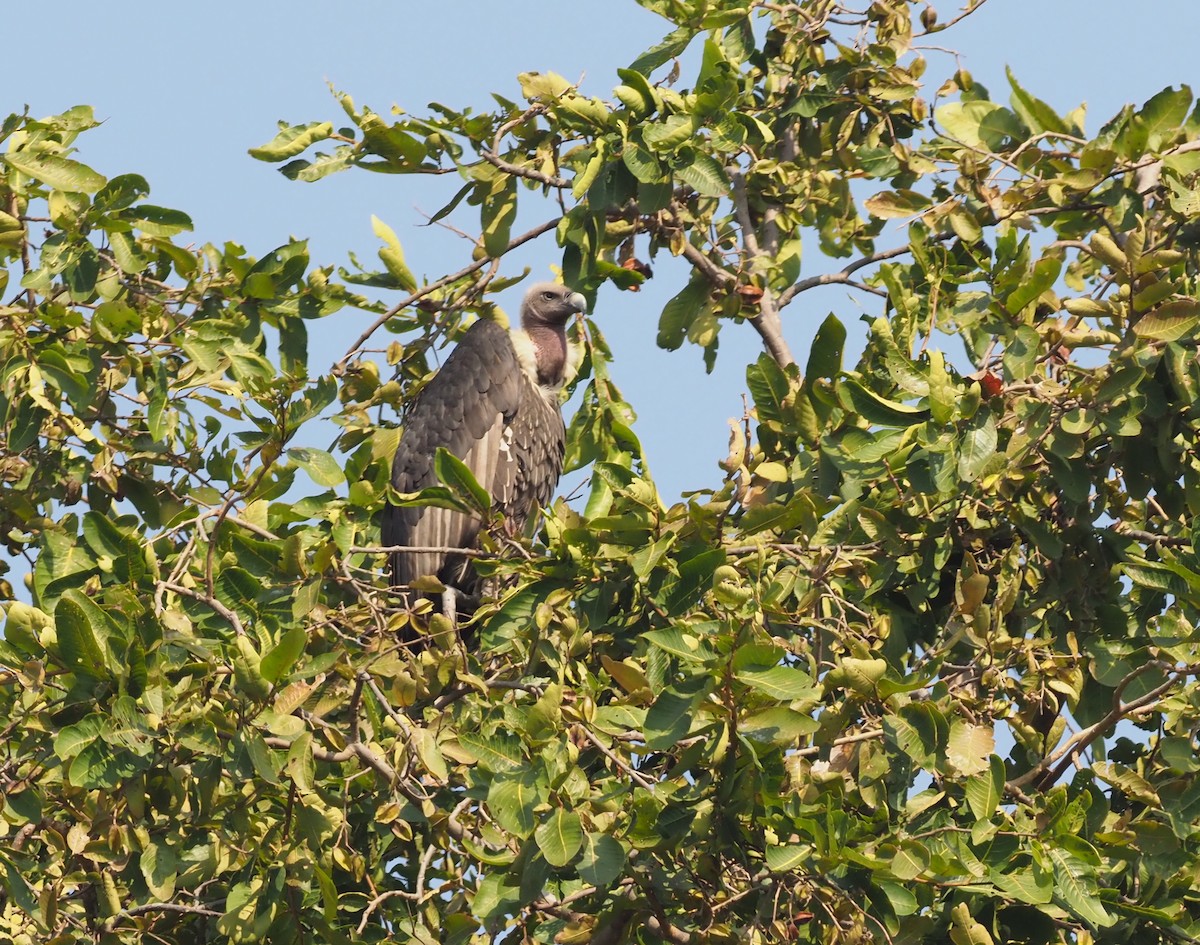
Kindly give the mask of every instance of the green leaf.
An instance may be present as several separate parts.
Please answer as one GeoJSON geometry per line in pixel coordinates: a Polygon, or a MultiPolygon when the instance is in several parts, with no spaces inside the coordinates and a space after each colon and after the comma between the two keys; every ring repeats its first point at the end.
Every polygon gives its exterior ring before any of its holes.
{"type": "Polygon", "coordinates": [[[537,825],[534,807],[544,799],[536,771],[526,770],[512,777],[497,777],[492,781],[487,794],[488,809],[503,829],[523,839],[531,835],[537,825]]]}
{"type": "Polygon", "coordinates": [[[278,169],[287,179],[307,182],[314,182],[327,176],[347,169],[354,164],[357,152],[353,147],[346,145],[337,148],[332,154],[317,153],[313,161],[299,159],[289,162],[278,169]]]}
{"type": "Polygon", "coordinates": [[[956,719],[951,725],[947,750],[947,760],[962,775],[976,775],[988,769],[995,745],[995,740],[991,727],[956,719]]]}
{"type": "Polygon", "coordinates": [[[767,867],[773,872],[780,873],[789,873],[803,866],[813,858],[813,848],[807,844],[785,844],[787,845],[769,846],[765,847],[765,859],[767,867]]]}
{"type": "Polygon", "coordinates": [[[75,724],[62,727],[55,736],[53,742],[55,754],[65,761],[74,758],[88,746],[110,734],[110,724],[105,717],[92,713],[75,724]]]}
{"type": "Polygon", "coordinates": [[[71,671],[94,677],[103,677],[108,669],[105,644],[108,634],[103,614],[86,596],[76,590],[68,590],[59,601],[54,614],[59,650],[66,668],[71,671]]]}
{"type": "Polygon", "coordinates": [[[1003,798],[1003,793],[1006,781],[1004,763],[999,757],[993,754],[988,759],[988,770],[971,776],[967,779],[964,790],[969,807],[977,820],[985,820],[991,818],[1003,798]]]}
{"type": "Polygon", "coordinates": [[[1145,804],[1158,808],[1162,804],[1152,784],[1135,771],[1122,764],[1098,761],[1092,766],[1098,777],[1105,782],[1116,787],[1129,796],[1145,804]]]}
{"type": "Polygon", "coordinates": [[[959,478],[966,482],[973,482],[980,476],[996,452],[998,436],[994,415],[984,408],[971,419],[959,448],[958,472],[959,478]]]}
{"type": "Polygon", "coordinates": [[[151,841],[144,844],[140,857],[140,869],[149,889],[158,900],[169,901],[174,894],[178,867],[178,859],[172,848],[165,843],[151,841]]]}
{"type": "Polygon", "coordinates": [[[1027,325],[1021,325],[1006,346],[1003,357],[1004,365],[1008,372],[1014,380],[1021,381],[1033,374],[1036,368],[1038,355],[1042,346],[1041,337],[1035,329],[1027,325]]]}
{"type": "Polygon", "coordinates": [[[1011,103],[1016,114],[1034,135],[1046,132],[1052,132],[1060,134],[1078,134],[1078,130],[1068,126],[1049,105],[1025,91],[1017,81],[1011,68],[1006,66],[1006,74],[1012,90],[1011,103]]]}
{"type": "Polygon", "coordinates": [[[121,213],[121,218],[129,223],[136,229],[150,236],[169,238],[179,233],[193,230],[193,223],[190,216],[178,210],[145,204],[139,204],[121,213]]]}
{"type": "Polygon", "coordinates": [[[1200,301],[1193,299],[1180,299],[1165,303],[1138,320],[1133,327],[1134,333],[1140,337],[1163,341],[1176,341],[1182,338],[1193,336],[1200,323],[1200,301]]]}
{"type": "Polygon", "coordinates": [[[999,151],[1009,139],[1018,140],[1022,138],[1022,130],[1015,116],[998,104],[983,100],[974,100],[966,102],[952,102],[941,106],[935,110],[935,120],[950,137],[970,147],[999,151]]]}
{"type": "Polygon", "coordinates": [[[907,427],[924,421],[929,415],[929,410],[886,399],[869,390],[857,381],[850,378],[842,378],[836,386],[837,399],[850,414],[862,417],[870,423],[884,426],[907,427]]]}
{"type": "Polygon", "coordinates": [[[252,730],[242,734],[242,742],[256,774],[270,784],[279,784],[280,764],[275,754],[266,744],[263,738],[257,731],[252,730]]]}
{"type": "MultiPolygon", "coordinates": [[[[522,900],[519,879],[503,872],[492,872],[484,876],[479,882],[471,903],[471,912],[476,918],[485,920],[494,915],[516,912],[522,900]]],[[[437,939],[423,936],[419,938],[413,936],[409,941],[432,942],[437,939]]]]}
{"type": "Polygon", "coordinates": [[[451,489],[453,493],[465,501],[477,512],[483,515],[489,515],[492,503],[487,491],[478,483],[468,466],[460,459],[443,447],[438,447],[435,453],[434,462],[435,475],[451,489]]]}
{"type": "Polygon", "coordinates": [[[941,351],[933,350],[928,353],[929,367],[928,375],[929,403],[932,419],[938,423],[949,423],[955,416],[959,399],[959,392],[946,368],[944,356],[941,351]]]}
{"type": "Polygon", "coordinates": [[[443,784],[449,779],[449,771],[442,753],[433,732],[422,726],[413,726],[411,734],[411,743],[415,749],[422,764],[432,777],[443,784]]]}
{"type": "Polygon", "coordinates": [[[871,215],[881,219],[906,218],[918,215],[933,203],[928,196],[909,190],[882,191],[863,202],[867,210],[871,215]]]}
{"type": "Polygon", "coordinates": [[[668,350],[676,350],[681,346],[693,321],[705,311],[712,287],[706,279],[694,278],[664,306],[660,319],[657,340],[658,347],[668,350]]]}
{"type": "Polygon", "coordinates": [[[814,687],[812,678],[804,671],[792,667],[782,666],[775,666],[771,668],[751,671],[746,669],[735,673],[735,678],[746,685],[773,698],[783,701],[814,699],[819,695],[819,689],[814,687]]]}
{"type": "Polygon", "coordinates": [[[791,390],[791,384],[787,375],[769,355],[761,354],[755,363],[748,365],[746,371],[747,384],[756,407],[759,421],[763,423],[772,421],[781,422],[787,414],[786,402],[791,390]]]}
{"type": "Polygon", "coordinates": [[[602,833],[589,833],[583,838],[582,854],[576,868],[582,881],[603,888],[609,885],[621,874],[626,862],[626,852],[622,844],[610,835],[602,833]]]}
{"type": "Polygon", "coordinates": [[[1054,891],[1054,882],[1050,871],[1039,868],[1035,863],[1008,873],[994,875],[994,881],[999,888],[1017,900],[1033,905],[1044,905],[1052,902],[1054,891]]]}
{"type": "Polygon", "coordinates": [[[648,631],[642,635],[646,641],[670,654],[689,661],[706,662],[715,658],[715,654],[703,641],[684,626],[677,626],[662,630],[648,631]]]}
{"type": "Polygon", "coordinates": [[[1178,136],[1192,103],[1192,94],[1189,86],[1183,85],[1178,91],[1169,86],[1151,97],[1138,113],[1138,117],[1145,127],[1149,152],[1154,152],[1171,142],[1178,136]]]}
{"type": "Polygon", "coordinates": [[[402,247],[394,231],[376,216],[372,215],[371,220],[374,234],[385,242],[385,246],[377,252],[389,273],[396,281],[397,285],[406,291],[414,291],[418,285],[416,278],[406,264],[402,247]]]}
{"type": "Polygon", "coordinates": [[[1053,287],[1062,270],[1062,260],[1054,256],[1038,259],[1027,277],[1011,292],[1006,300],[1006,306],[1011,313],[1018,315],[1028,306],[1039,299],[1042,294],[1053,287]]]}
{"type": "Polygon", "coordinates": [[[805,370],[805,381],[810,386],[816,378],[834,379],[841,371],[847,331],[844,324],[831,312],[823,321],[814,338],[805,370]]]}
{"type": "Polygon", "coordinates": [[[631,70],[647,76],[660,66],[682,54],[696,34],[696,29],[687,25],[679,27],[654,46],[642,53],[630,66],[631,70]]]}
{"type": "Polygon", "coordinates": [[[783,706],[774,706],[743,718],[739,724],[739,732],[747,738],[784,747],[793,746],[798,738],[815,733],[820,727],[820,723],[811,715],[783,706]]]}
{"type": "Polygon", "coordinates": [[[38,901],[29,883],[22,874],[6,857],[1,857],[0,862],[3,862],[5,879],[4,886],[8,898],[38,924],[42,925],[42,915],[38,901]]]}
{"type": "Polygon", "coordinates": [[[1055,879],[1055,889],[1060,899],[1073,913],[1092,925],[1101,928],[1111,926],[1116,921],[1105,909],[1097,894],[1093,872],[1083,861],[1071,854],[1059,849],[1052,844],[1046,844],[1041,847],[1043,854],[1052,865],[1055,879]]]}
{"type": "Polygon", "coordinates": [[[904,840],[891,860],[890,868],[892,872],[899,880],[910,880],[922,875],[929,866],[931,861],[929,850],[920,842],[913,840],[904,840]]]}
{"type": "Polygon", "coordinates": [[[580,818],[577,813],[558,808],[536,829],[534,836],[539,848],[548,863],[557,868],[562,868],[571,862],[579,851],[584,841],[584,834],[580,818]]]}
{"type": "Polygon", "coordinates": [[[305,650],[307,635],[302,626],[292,626],[284,632],[282,638],[261,658],[260,669],[261,674],[270,684],[278,683],[292,668],[305,650]]]}
{"type": "Polygon", "coordinates": [[[969,906],[964,901],[952,906],[951,913],[952,926],[949,931],[951,942],[955,945],[994,945],[994,941],[984,925],[974,919],[970,912],[969,906]]]}
{"type": "Polygon", "coordinates": [[[475,757],[485,769],[498,774],[517,772],[526,768],[527,763],[519,741],[515,737],[497,734],[487,736],[464,729],[458,732],[458,742],[461,747],[475,757]]]}
{"type": "Polygon", "coordinates": [[[506,252],[509,244],[512,224],[515,219],[517,210],[517,194],[516,179],[509,176],[498,192],[494,192],[483,201],[481,212],[481,221],[484,249],[491,258],[498,258],[506,252]]]}
{"type": "Polygon", "coordinates": [[[687,166],[675,169],[674,175],[702,195],[717,197],[727,194],[730,188],[730,183],[724,169],[714,158],[703,152],[698,152],[692,162],[687,166]]]}
{"type": "Polygon", "coordinates": [[[636,142],[631,141],[626,144],[621,153],[622,162],[634,177],[640,182],[650,184],[661,182],[664,178],[664,169],[656,157],[648,150],[636,142]]]}
{"type": "Polygon", "coordinates": [[[688,114],[674,114],[661,121],[647,124],[643,127],[643,140],[652,151],[672,152],[691,140],[696,128],[696,119],[688,114]]]}
{"type": "Polygon", "coordinates": [[[645,726],[646,744],[648,748],[655,750],[671,748],[691,730],[695,706],[708,688],[708,680],[703,677],[694,677],[663,690],[647,711],[645,726]]]}
{"type": "Polygon", "coordinates": [[[94,193],[106,185],[106,178],[85,165],[53,154],[24,151],[10,151],[0,158],[11,166],[53,189],[67,192],[94,193]]]}
{"type": "Polygon", "coordinates": [[[248,153],[253,157],[262,161],[273,162],[281,161],[299,154],[315,143],[333,135],[333,125],[328,122],[311,122],[306,124],[287,126],[281,125],[281,129],[272,140],[261,146],[249,149],[248,153]]]}
{"type": "Polygon", "coordinates": [[[659,102],[654,90],[643,73],[636,70],[618,68],[617,73],[618,77],[625,83],[625,87],[637,98],[630,98],[631,106],[643,117],[655,111],[659,106],[659,102]]]}
{"type": "Polygon", "coordinates": [[[289,447],[286,452],[290,460],[306,472],[317,485],[327,487],[339,485],[345,481],[345,475],[337,461],[331,454],[323,450],[307,447],[289,447]]]}

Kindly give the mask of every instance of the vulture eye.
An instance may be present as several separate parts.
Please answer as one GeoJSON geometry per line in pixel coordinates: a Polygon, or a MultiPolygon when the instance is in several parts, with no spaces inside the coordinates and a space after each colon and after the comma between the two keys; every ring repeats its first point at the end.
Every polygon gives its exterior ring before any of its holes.
{"type": "Polygon", "coordinates": [[[555,293],[551,291],[546,291],[542,293],[543,298],[547,300],[551,300],[555,297],[555,293]]]}

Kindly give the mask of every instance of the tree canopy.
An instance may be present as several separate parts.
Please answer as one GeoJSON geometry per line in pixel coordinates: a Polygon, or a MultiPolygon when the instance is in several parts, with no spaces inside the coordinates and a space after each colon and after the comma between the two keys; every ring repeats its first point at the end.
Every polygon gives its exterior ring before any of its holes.
{"type": "MultiPolygon", "coordinates": [[[[144,178],[85,164],[88,106],[44,118],[14,112],[0,126],[0,532],[11,568],[0,653],[0,941],[31,942],[742,942],[1183,942],[1200,940],[1200,634],[1200,488],[1199,115],[1188,87],[1169,88],[1086,133],[1083,110],[1062,115],[1017,80],[995,95],[962,70],[930,78],[917,45],[952,42],[954,24],[921,2],[878,0],[859,11],[829,1],[638,0],[669,22],[664,39],[615,75],[611,98],[589,97],[557,74],[523,73],[520,101],[496,95],[494,110],[377,111],[337,92],[342,116],[285,127],[250,154],[304,183],[341,171],[460,176],[462,189],[436,216],[478,234],[472,259],[439,278],[417,279],[393,230],[377,219],[378,267],[313,265],[303,240],[265,251],[188,243],[189,216],[152,203],[144,178]],[[426,613],[408,613],[386,587],[378,524],[405,404],[431,372],[437,353],[521,277],[505,256],[534,240],[589,299],[605,284],[632,292],[669,256],[689,273],[660,315],[658,345],[715,360],[722,332],[758,332],[763,354],[745,368],[750,402],[719,473],[701,469],[681,502],[659,496],[596,323],[575,328],[585,352],[566,463],[592,471],[587,498],[548,509],[542,535],[517,556],[485,541],[477,562],[503,588],[460,633],[426,613]],[[874,314],[865,351],[849,364],[844,313],[816,314],[815,291],[848,286],[874,314]],[[375,319],[337,360],[308,349],[308,324],[354,307],[375,319]],[[824,319],[810,352],[791,352],[781,326],[790,318],[824,319]],[[842,262],[826,274],[804,275],[802,248],[842,262]],[[518,206],[541,222],[515,230],[518,206]]],[[[417,500],[486,509],[478,484],[444,461],[443,484],[417,500]]]]}

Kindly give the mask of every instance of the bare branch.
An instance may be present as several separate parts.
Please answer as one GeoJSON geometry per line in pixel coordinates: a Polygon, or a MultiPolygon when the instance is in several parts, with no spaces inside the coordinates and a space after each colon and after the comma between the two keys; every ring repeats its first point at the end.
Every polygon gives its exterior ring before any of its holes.
{"type": "MultiPolygon", "coordinates": [[[[831,744],[836,747],[880,738],[885,734],[882,729],[870,730],[836,738],[831,744]]],[[[819,754],[824,746],[811,746],[794,751],[794,753],[801,756],[809,756],[819,754]]]]}
{"type": "Polygon", "coordinates": [[[237,635],[245,635],[245,630],[237,614],[228,608],[213,596],[209,594],[202,593],[175,583],[167,582],[158,582],[158,586],[170,592],[191,598],[206,604],[216,613],[228,621],[237,635]]]}
{"type": "Polygon", "coordinates": [[[523,124],[531,118],[545,113],[546,109],[543,104],[535,104],[518,117],[507,122],[500,126],[495,135],[490,149],[481,148],[479,153],[488,163],[510,175],[535,181],[556,189],[565,189],[571,187],[571,182],[565,179],[545,174],[532,168],[510,163],[499,156],[501,140],[510,130],[523,124]]]}
{"type": "Polygon", "coordinates": [[[1112,709],[1096,722],[1078,732],[1026,773],[1007,782],[1007,788],[1013,792],[1037,781],[1039,790],[1045,790],[1056,782],[1072,762],[1072,757],[1122,719],[1154,703],[1186,676],[1196,671],[1194,666],[1173,671],[1164,682],[1128,703],[1122,701],[1122,694],[1136,678],[1152,669],[1169,670],[1175,668],[1169,663],[1158,659],[1141,665],[1125,676],[1114,690],[1112,709]]]}
{"type": "Polygon", "coordinates": [[[600,742],[598,738],[590,731],[586,725],[577,725],[576,727],[585,737],[594,746],[621,770],[640,786],[652,792],[656,789],[654,783],[648,780],[600,742]]]}
{"type": "MultiPolygon", "coordinates": [[[[780,309],[786,307],[798,294],[819,286],[849,282],[849,276],[865,267],[907,254],[912,251],[909,244],[872,254],[854,261],[835,273],[829,273],[808,278],[795,283],[779,294],[777,304],[780,309]]],[[[931,240],[943,241],[953,238],[955,234],[951,233],[931,236],[931,240]]]]}

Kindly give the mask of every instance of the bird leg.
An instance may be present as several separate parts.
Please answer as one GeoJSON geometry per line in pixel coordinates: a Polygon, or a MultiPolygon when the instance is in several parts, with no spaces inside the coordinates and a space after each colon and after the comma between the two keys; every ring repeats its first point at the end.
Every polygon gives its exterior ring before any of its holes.
{"type": "Polygon", "coordinates": [[[457,631],[460,617],[470,617],[480,605],[481,595],[471,593],[452,585],[445,585],[441,595],[441,601],[442,613],[451,624],[457,631]]]}
{"type": "Polygon", "coordinates": [[[451,585],[447,585],[442,592],[441,599],[443,614],[450,623],[452,628],[457,629],[457,623],[458,611],[457,606],[458,590],[451,585]]]}

